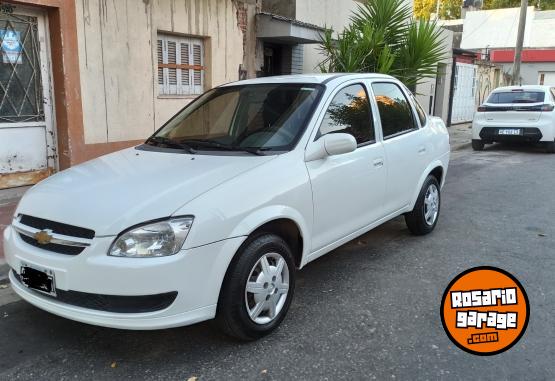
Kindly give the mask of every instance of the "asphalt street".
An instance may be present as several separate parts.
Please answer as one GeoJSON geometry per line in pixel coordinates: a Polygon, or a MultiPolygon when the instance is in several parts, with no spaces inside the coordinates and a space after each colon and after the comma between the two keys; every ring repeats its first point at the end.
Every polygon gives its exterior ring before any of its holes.
{"type": "Polygon", "coordinates": [[[254,343],[238,343],[222,335],[208,323],[168,330],[141,332],[106,329],[69,321],[44,312],[10,296],[9,288],[0,291],[0,323],[0,380],[122,379],[185,380],[195,376],[200,380],[229,379],[277,380],[294,379],[357,379],[402,380],[471,379],[554,380],[555,375],[555,156],[530,147],[509,147],[496,145],[478,154],[467,149],[454,152],[443,194],[441,215],[436,231],[425,237],[411,237],[401,217],[390,222],[310,264],[299,273],[296,294],[288,316],[279,330],[270,336],[254,343]],[[531,304],[531,314],[527,332],[511,350],[495,356],[475,356],[459,350],[446,336],[440,321],[440,303],[444,289],[455,276],[466,269],[482,265],[497,266],[515,275],[526,289],[531,304]]]}

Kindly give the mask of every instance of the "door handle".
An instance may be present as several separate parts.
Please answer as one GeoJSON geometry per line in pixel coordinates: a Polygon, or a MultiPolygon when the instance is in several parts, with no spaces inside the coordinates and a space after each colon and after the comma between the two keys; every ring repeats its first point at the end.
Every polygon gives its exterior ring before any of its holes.
{"type": "Polygon", "coordinates": [[[378,168],[383,166],[384,164],[384,159],[382,158],[377,158],[379,159],[375,159],[373,162],[374,167],[378,167],[378,168]]]}
{"type": "Polygon", "coordinates": [[[426,151],[426,147],[420,147],[418,150],[418,154],[424,154],[426,151]]]}

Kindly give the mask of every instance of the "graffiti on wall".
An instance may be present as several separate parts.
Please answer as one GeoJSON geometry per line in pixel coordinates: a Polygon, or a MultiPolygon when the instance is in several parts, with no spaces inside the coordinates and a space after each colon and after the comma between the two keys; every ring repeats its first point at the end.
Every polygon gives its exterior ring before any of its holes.
{"type": "Polygon", "coordinates": [[[476,84],[476,104],[477,106],[483,103],[495,88],[506,85],[507,81],[506,77],[503,73],[502,68],[486,61],[477,61],[476,84]]]}

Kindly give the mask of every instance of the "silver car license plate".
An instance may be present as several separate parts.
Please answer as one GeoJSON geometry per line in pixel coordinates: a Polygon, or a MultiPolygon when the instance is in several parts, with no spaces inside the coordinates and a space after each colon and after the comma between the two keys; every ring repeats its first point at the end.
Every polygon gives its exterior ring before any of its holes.
{"type": "Polygon", "coordinates": [[[498,131],[498,135],[521,135],[521,129],[499,129],[498,131]]]}

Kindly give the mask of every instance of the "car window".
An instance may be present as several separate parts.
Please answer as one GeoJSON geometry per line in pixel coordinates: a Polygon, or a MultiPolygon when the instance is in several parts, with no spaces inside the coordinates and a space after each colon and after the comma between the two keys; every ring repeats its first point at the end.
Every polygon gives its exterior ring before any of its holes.
{"type": "Polygon", "coordinates": [[[525,103],[539,103],[544,101],[545,96],[544,92],[540,91],[508,91],[503,92],[496,92],[491,94],[486,103],[495,104],[502,104],[525,103]]]}
{"type": "Polygon", "coordinates": [[[417,113],[421,126],[425,126],[426,124],[427,119],[427,115],[426,113],[421,106],[414,95],[411,93],[410,92],[411,98],[415,106],[417,113]]]}
{"type": "Polygon", "coordinates": [[[551,88],[550,90],[552,98],[552,101],[555,102],[555,88],[551,88]]]}
{"type": "Polygon", "coordinates": [[[383,132],[384,138],[390,137],[417,128],[412,110],[410,104],[405,96],[402,92],[399,86],[393,83],[373,83],[372,87],[379,111],[383,132]]]}
{"type": "Polygon", "coordinates": [[[186,144],[197,150],[239,150],[243,147],[266,150],[290,150],[303,133],[323,90],[323,86],[308,84],[297,84],[277,83],[275,84],[244,85],[220,87],[206,93],[181,111],[152,137],[164,140],[164,144],[186,144]]]}
{"type": "Polygon", "coordinates": [[[316,138],[331,133],[347,133],[352,135],[356,140],[358,145],[364,144],[370,142],[375,141],[375,135],[367,92],[362,85],[358,84],[348,86],[340,90],[333,99],[325,115],[316,138]]]}

